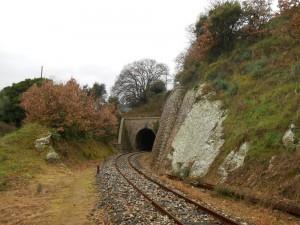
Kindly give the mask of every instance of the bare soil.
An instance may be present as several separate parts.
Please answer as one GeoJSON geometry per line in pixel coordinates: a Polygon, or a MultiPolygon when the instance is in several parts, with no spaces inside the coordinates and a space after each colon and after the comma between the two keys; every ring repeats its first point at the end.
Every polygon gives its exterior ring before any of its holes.
{"type": "Polygon", "coordinates": [[[88,217],[95,204],[97,199],[95,181],[96,166],[98,163],[94,161],[89,161],[72,168],[69,168],[62,164],[61,165],[49,166],[49,169],[32,180],[29,185],[21,185],[11,191],[0,192],[0,225],[14,224],[39,225],[53,224],[58,225],[83,225],[92,224],[88,217]]]}

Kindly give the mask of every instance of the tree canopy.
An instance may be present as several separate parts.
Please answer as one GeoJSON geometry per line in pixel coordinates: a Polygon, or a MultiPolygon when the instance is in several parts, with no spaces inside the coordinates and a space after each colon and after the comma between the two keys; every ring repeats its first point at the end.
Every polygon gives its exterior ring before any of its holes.
{"type": "Polygon", "coordinates": [[[163,76],[169,76],[169,71],[168,66],[162,63],[159,63],[152,59],[144,59],[142,60],[136,61],[132,63],[125,66],[118,77],[112,89],[112,95],[119,98],[121,104],[128,104],[134,106],[147,102],[151,94],[151,90],[150,89],[152,84],[157,81],[162,79],[163,76]]]}
{"type": "Polygon", "coordinates": [[[51,81],[45,82],[40,86],[34,85],[23,94],[21,105],[26,111],[26,121],[31,122],[38,122],[41,124],[55,128],[65,134],[79,134],[90,133],[94,135],[101,136],[110,134],[115,131],[117,123],[117,119],[114,106],[110,104],[103,104],[99,106],[93,96],[87,94],[73,78],[65,84],[55,84],[51,81]]]}
{"type": "Polygon", "coordinates": [[[23,93],[27,90],[34,84],[40,85],[46,80],[41,78],[37,78],[35,79],[27,79],[23,81],[16,83],[12,84],[12,86],[5,87],[5,88],[1,90],[0,95],[0,121],[2,121],[8,123],[15,124],[16,126],[20,126],[22,121],[25,117],[25,111],[19,106],[20,102],[20,99],[23,93]]]}

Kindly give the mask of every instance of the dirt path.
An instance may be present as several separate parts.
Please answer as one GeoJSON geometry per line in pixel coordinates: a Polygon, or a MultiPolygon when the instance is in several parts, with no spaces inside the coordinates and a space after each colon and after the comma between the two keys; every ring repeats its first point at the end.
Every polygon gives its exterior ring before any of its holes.
{"type": "Polygon", "coordinates": [[[0,224],[24,224],[33,225],[37,224],[41,225],[45,225],[49,224],[53,225],[86,225],[91,223],[88,219],[88,215],[94,206],[97,198],[95,188],[95,170],[97,163],[95,162],[87,162],[76,168],[69,169],[63,165],[50,167],[48,171],[40,175],[28,186],[11,191],[4,192],[0,192],[0,224]]]}

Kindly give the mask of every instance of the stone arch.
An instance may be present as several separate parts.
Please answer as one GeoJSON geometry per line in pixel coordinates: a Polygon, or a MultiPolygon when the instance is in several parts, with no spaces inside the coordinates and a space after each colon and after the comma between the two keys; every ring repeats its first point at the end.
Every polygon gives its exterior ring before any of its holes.
{"type": "Polygon", "coordinates": [[[156,136],[154,131],[152,129],[146,128],[142,128],[144,129],[139,130],[136,135],[136,149],[142,151],[152,151],[152,149],[155,139],[156,136]]]}

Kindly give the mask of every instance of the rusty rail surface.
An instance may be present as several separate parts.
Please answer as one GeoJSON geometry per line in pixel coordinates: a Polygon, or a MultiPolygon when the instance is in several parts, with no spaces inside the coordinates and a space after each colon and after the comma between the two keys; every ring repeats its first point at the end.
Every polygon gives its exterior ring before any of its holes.
{"type": "Polygon", "coordinates": [[[177,224],[184,225],[184,223],[179,220],[176,216],[170,213],[166,210],[157,202],[153,200],[142,191],[126,177],[126,175],[122,173],[117,163],[118,159],[123,156],[128,155],[127,159],[130,166],[137,172],[145,178],[150,181],[156,184],[161,188],[166,191],[170,192],[174,194],[179,198],[181,198],[185,201],[197,207],[197,208],[205,213],[210,215],[221,222],[227,225],[239,225],[241,224],[216,212],[200,204],[194,200],[185,196],[178,192],[155,180],[144,173],[132,163],[132,157],[136,155],[142,153],[132,153],[130,154],[123,154],[117,157],[115,161],[115,165],[118,171],[132,187],[140,193],[148,200],[161,212],[166,215],[177,223],[177,224]]]}
{"type": "Polygon", "coordinates": [[[159,211],[163,214],[167,215],[167,216],[173,220],[178,224],[180,225],[184,225],[177,217],[166,210],[162,207],[159,203],[152,199],[148,196],[132,182],[128,179],[124,173],[122,172],[121,171],[117,163],[118,159],[127,154],[121,154],[123,155],[119,155],[115,160],[115,166],[117,170],[128,183],[138,192],[143,196],[159,211]]]}
{"type": "Polygon", "coordinates": [[[198,209],[203,211],[209,214],[218,220],[219,220],[226,224],[231,225],[239,225],[241,224],[237,222],[220,214],[200,204],[194,200],[168,187],[162,183],[161,183],[144,173],[138,168],[134,165],[133,164],[131,158],[136,155],[142,153],[133,153],[135,154],[131,154],[128,158],[128,161],[131,167],[147,179],[161,187],[163,189],[167,191],[171,192],[180,198],[182,198],[187,202],[196,206],[198,209]]]}

